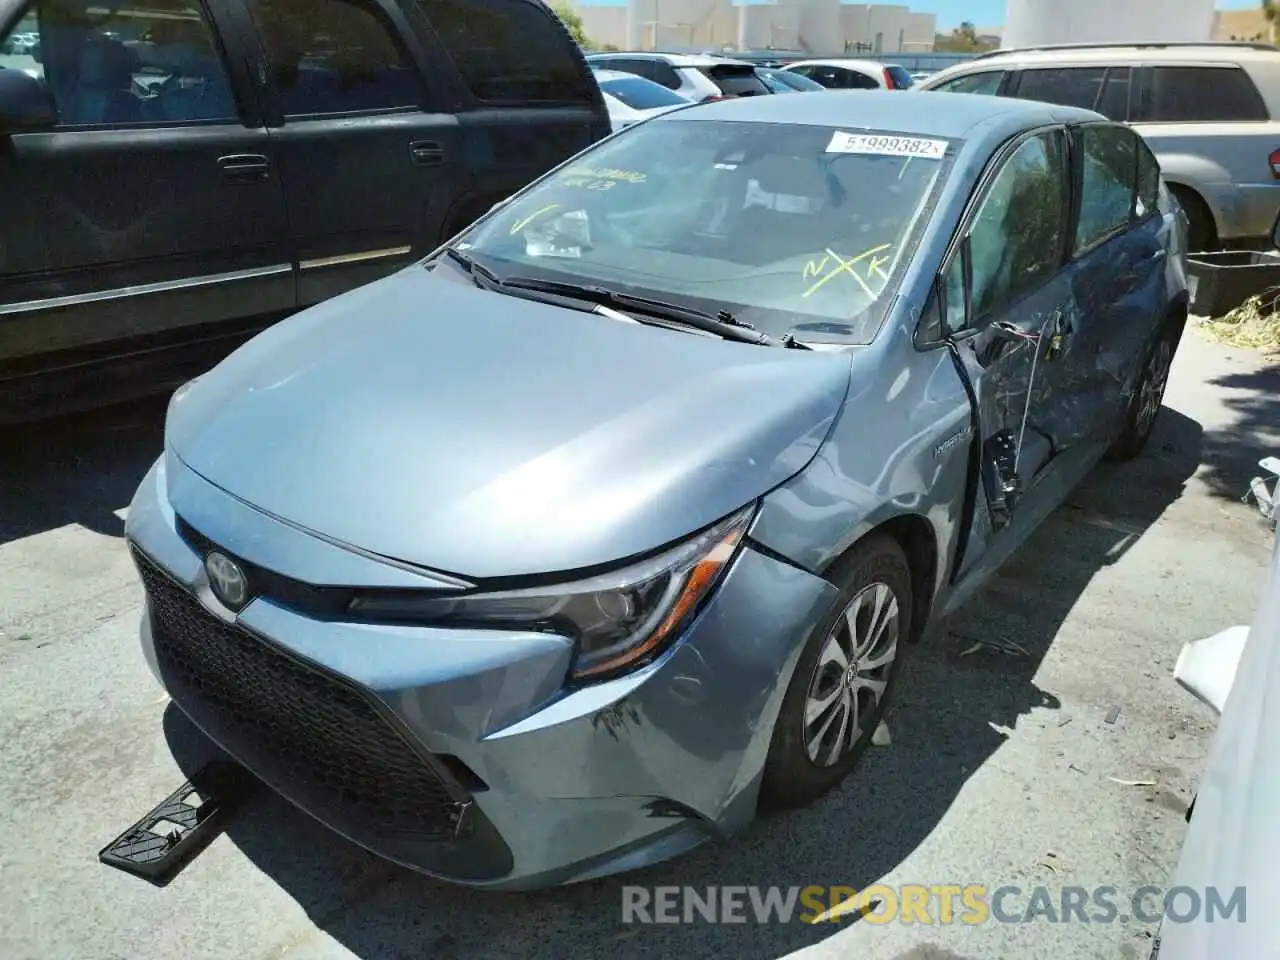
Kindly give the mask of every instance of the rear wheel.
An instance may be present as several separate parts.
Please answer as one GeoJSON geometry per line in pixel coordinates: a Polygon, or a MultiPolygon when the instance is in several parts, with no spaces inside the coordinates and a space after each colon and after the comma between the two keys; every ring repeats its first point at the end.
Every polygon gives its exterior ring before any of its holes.
{"type": "Polygon", "coordinates": [[[889,702],[912,624],[912,575],[907,559],[895,540],[881,534],[857,544],[834,567],[829,577],[840,593],[825,617],[816,625],[788,686],[773,734],[762,787],[762,801],[769,806],[791,808],[813,800],[840,782],[852,769],[869,744],[889,702]]]}
{"type": "Polygon", "coordinates": [[[1212,213],[1205,202],[1196,191],[1181,185],[1170,185],[1170,190],[1183,208],[1188,218],[1188,251],[1192,253],[1215,251],[1219,246],[1214,219],[1212,213]]]}
{"type": "Polygon", "coordinates": [[[1150,351],[1131,400],[1125,412],[1122,427],[1107,454],[1109,460],[1126,461],[1137,456],[1145,446],[1153,430],[1161,407],[1178,341],[1179,329],[1172,324],[1167,324],[1159,339],[1150,351]]]}

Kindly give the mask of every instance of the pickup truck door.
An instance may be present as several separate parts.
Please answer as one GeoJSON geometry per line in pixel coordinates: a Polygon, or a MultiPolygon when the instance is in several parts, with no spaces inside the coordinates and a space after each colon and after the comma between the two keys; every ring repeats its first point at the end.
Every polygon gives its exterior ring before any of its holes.
{"type": "MultiPolygon", "coordinates": [[[[52,129],[0,136],[0,380],[39,370],[76,370],[84,361],[146,350],[157,344],[215,339],[248,315],[278,317],[297,305],[284,202],[272,148],[236,40],[225,18],[196,0],[171,0],[161,11],[141,0],[99,5],[85,0],[32,0],[0,26],[0,49],[17,50],[13,36],[23,36],[24,55],[0,54],[0,68],[23,69],[43,79],[60,116],[52,129]]],[[[160,383],[138,383],[138,392],[152,392],[160,383]]],[[[168,370],[179,381],[192,371],[168,370]]]]}
{"type": "Polygon", "coordinates": [[[429,252],[439,242],[443,216],[462,159],[457,118],[441,110],[441,90],[405,9],[390,0],[243,0],[244,27],[257,46],[251,64],[263,91],[270,138],[279,163],[297,261],[299,303],[310,305],[390,273],[429,252]]]}

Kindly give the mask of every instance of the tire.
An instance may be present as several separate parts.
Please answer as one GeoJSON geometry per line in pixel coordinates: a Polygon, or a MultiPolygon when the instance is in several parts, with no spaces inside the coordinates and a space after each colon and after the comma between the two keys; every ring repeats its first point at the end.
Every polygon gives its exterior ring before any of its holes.
{"type": "Polygon", "coordinates": [[[1183,208],[1188,218],[1187,248],[1189,253],[1210,252],[1217,250],[1219,246],[1214,218],[1206,203],[1195,190],[1181,185],[1171,185],[1170,189],[1183,208]]]}
{"type": "Polygon", "coordinates": [[[1109,460],[1122,462],[1134,459],[1144,448],[1153,430],[1161,408],[1170,370],[1179,339],[1179,329],[1174,323],[1166,323],[1164,330],[1147,355],[1132,397],[1125,409],[1120,429],[1106,455],[1109,460]]]}
{"type": "MultiPolygon", "coordinates": [[[[797,807],[818,798],[845,778],[865,752],[891,698],[912,630],[912,572],[903,550],[893,538],[879,534],[857,544],[835,564],[828,576],[840,593],[829,611],[814,627],[786,691],[773,733],[760,793],[762,805],[773,808],[797,807]],[[897,608],[862,655],[862,672],[852,672],[829,654],[837,650],[849,663],[852,637],[847,616],[851,611],[860,637],[870,632],[878,601],[885,605],[891,596],[897,608]],[[856,734],[849,720],[848,704],[859,706],[856,734]],[[840,738],[837,733],[843,714],[848,733],[840,738]],[[806,723],[806,710],[817,711],[811,723],[806,723]],[[820,748],[812,755],[808,746],[815,741],[820,748]],[[817,701],[827,701],[826,709],[817,710],[817,701]]],[[[880,606],[882,616],[892,608],[880,606]]]]}

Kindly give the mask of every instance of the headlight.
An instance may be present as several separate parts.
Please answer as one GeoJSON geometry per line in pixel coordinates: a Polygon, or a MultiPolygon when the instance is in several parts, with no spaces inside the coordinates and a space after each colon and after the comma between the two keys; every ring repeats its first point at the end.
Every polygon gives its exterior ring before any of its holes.
{"type": "Polygon", "coordinates": [[[677,638],[717,583],[738,549],[756,509],[753,503],[675,547],[626,568],[574,583],[461,596],[428,596],[408,591],[362,593],[350,602],[349,612],[358,616],[460,627],[546,631],[573,638],[577,645],[572,678],[597,680],[649,662],[677,638]]]}

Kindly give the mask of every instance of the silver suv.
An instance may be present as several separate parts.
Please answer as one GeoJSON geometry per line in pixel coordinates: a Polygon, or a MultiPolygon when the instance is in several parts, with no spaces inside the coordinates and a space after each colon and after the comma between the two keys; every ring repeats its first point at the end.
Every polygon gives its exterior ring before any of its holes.
{"type": "Polygon", "coordinates": [[[993,52],[942,71],[919,84],[915,89],[1008,96],[1093,109],[1113,120],[1129,121],[1149,144],[1170,187],[1185,209],[1190,222],[1191,250],[1266,246],[1280,209],[1280,50],[1273,45],[1241,43],[1167,44],[1062,45],[993,52]]]}

